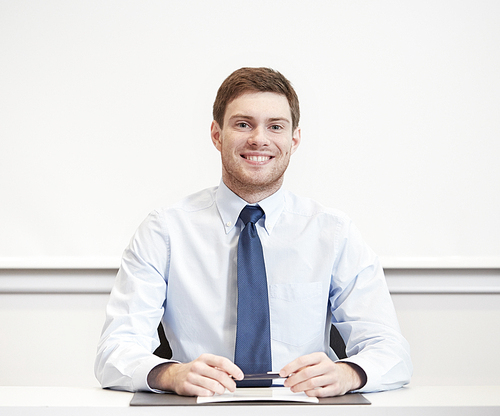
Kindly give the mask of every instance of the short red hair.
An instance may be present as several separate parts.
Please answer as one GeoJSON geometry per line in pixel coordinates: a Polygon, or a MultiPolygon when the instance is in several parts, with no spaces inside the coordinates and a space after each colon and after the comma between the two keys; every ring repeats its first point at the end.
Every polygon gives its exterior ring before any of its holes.
{"type": "Polygon", "coordinates": [[[251,68],[245,67],[235,71],[224,80],[219,89],[213,107],[213,117],[222,129],[227,105],[232,101],[244,93],[249,92],[271,92],[283,95],[287,98],[290,107],[292,118],[292,130],[295,130],[299,123],[300,115],[299,101],[297,95],[290,82],[279,72],[270,68],[251,68]]]}

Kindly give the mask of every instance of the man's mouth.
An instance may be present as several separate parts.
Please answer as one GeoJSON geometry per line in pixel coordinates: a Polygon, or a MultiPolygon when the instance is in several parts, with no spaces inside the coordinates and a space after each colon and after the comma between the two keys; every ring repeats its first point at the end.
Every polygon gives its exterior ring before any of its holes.
{"type": "Polygon", "coordinates": [[[271,159],[271,156],[262,156],[244,155],[240,155],[244,158],[250,161],[259,162],[263,162],[271,159]]]}

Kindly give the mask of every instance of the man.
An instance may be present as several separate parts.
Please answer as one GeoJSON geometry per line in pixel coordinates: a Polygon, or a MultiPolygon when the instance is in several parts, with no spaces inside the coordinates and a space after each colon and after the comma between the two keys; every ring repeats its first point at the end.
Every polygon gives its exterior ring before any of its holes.
{"type": "MultiPolygon", "coordinates": [[[[255,221],[253,238],[258,237],[263,257],[265,302],[268,329],[269,369],[287,377],[285,383],[292,391],[320,397],[341,395],[351,391],[374,391],[397,388],[408,382],[412,371],[408,344],[400,333],[395,313],[378,259],[362,240],[358,231],[344,214],[282,190],[283,177],[291,157],[301,142],[298,99],[288,80],[276,71],[265,68],[242,68],[229,76],[220,87],[214,105],[214,120],[211,127],[211,139],[222,156],[222,180],[219,186],[190,196],[173,207],[154,211],[139,228],[124,254],[107,309],[107,317],[98,349],[95,371],[103,387],[131,390],[172,391],[182,395],[211,395],[235,390],[236,382],[246,375],[236,363],[239,333],[244,291],[237,287],[244,261],[239,258],[239,241],[246,227],[242,213],[250,204],[264,216],[255,221]],[[164,360],[152,354],[158,345],[156,330],[161,320],[173,352],[172,360],[164,360]],[[345,341],[347,357],[340,361],[328,344],[330,327],[333,322],[345,341]]],[[[250,332],[264,332],[259,326],[250,332]]]]}

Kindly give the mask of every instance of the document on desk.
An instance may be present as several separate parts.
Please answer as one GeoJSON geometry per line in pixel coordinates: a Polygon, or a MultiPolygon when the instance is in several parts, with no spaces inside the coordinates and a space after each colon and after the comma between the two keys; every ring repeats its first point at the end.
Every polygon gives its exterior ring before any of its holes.
{"type": "MultiPolygon", "coordinates": [[[[292,393],[281,386],[281,392],[275,393],[271,393],[265,388],[265,395],[259,394],[262,399],[250,398],[247,396],[236,398],[233,397],[231,401],[213,401],[213,396],[211,402],[203,402],[206,398],[198,402],[196,397],[181,396],[171,393],[166,393],[162,394],[150,392],[136,392],[133,397],[130,403],[131,406],[225,406],[270,405],[274,404],[278,406],[325,405],[369,405],[370,403],[364,396],[358,393],[347,394],[342,396],[323,398],[319,398],[319,403],[317,400],[308,398],[298,394],[292,393]],[[302,399],[311,401],[297,401],[302,399]],[[282,400],[285,395],[289,396],[282,400]],[[289,399],[293,396],[293,401],[289,399]],[[281,394],[282,399],[279,398],[281,394]]],[[[250,388],[254,390],[251,394],[256,396],[259,388],[250,388]]],[[[222,394],[219,399],[225,400],[222,394]]],[[[278,389],[273,386],[272,389],[278,389]]]]}
{"type": "Polygon", "coordinates": [[[234,393],[229,392],[228,390],[223,394],[206,397],[197,397],[197,404],[202,404],[224,402],[253,401],[277,401],[300,402],[317,403],[320,401],[315,397],[310,397],[303,393],[292,393],[289,388],[283,387],[251,387],[247,388],[237,388],[234,393]]]}

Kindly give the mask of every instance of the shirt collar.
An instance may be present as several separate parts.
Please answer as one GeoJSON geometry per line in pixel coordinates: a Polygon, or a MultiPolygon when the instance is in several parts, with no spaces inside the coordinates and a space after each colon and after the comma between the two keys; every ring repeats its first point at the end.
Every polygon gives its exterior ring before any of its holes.
{"type": "MultiPolygon", "coordinates": [[[[218,188],[216,192],[216,203],[226,234],[230,232],[235,226],[238,221],[240,212],[248,203],[233,192],[221,180],[218,188]]],[[[256,204],[262,208],[265,214],[263,227],[269,235],[275,226],[284,207],[284,194],[281,187],[277,192],[256,204]]]]}

